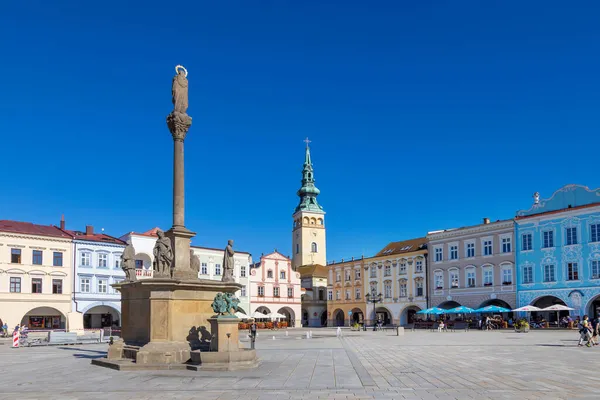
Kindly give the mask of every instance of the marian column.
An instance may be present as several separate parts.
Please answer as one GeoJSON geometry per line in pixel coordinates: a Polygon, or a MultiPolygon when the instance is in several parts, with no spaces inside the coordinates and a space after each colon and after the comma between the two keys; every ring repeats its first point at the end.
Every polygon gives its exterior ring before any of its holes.
{"type": "Polygon", "coordinates": [[[190,264],[190,239],[196,234],[187,229],[184,222],[185,208],[184,175],[184,141],[193,119],[187,115],[188,101],[188,89],[187,70],[179,65],[175,68],[176,72],[172,82],[172,101],[174,106],[173,110],[167,117],[167,124],[174,141],[173,176],[173,227],[165,233],[171,239],[174,256],[173,263],[171,267],[171,277],[177,279],[197,279],[197,273],[192,270],[190,264]]]}

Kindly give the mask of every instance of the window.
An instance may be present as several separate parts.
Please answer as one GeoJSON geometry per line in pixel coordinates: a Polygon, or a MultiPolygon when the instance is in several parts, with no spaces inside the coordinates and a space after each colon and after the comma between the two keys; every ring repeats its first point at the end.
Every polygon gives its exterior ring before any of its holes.
{"type": "Polygon", "coordinates": [[[391,276],[391,267],[390,265],[386,265],[384,271],[384,276],[391,276]]]}
{"type": "Polygon", "coordinates": [[[32,264],[35,265],[42,265],[42,251],[38,250],[33,250],[32,259],[32,264]]]}
{"type": "Polygon", "coordinates": [[[405,261],[401,261],[403,262],[400,262],[399,273],[402,274],[406,274],[407,272],[407,266],[405,261]]]}
{"type": "Polygon", "coordinates": [[[400,283],[399,290],[399,297],[403,298],[407,297],[407,284],[405,283],[400,283]]]}
{"type": "Polygon", "coordinates": [[[599,242],[600,240],[600,224],[592,224],[590,227],[590,241],[593,242],[599,242]]]}
{"type": "MultiPolygon", "coordinates": [[[[221,264],[215,264],[215,275],[221,275],[221,264]]],[[[272,271],[269,272],[271,272],[271,276],[270,276],[272,279],[272,271]]]]}
{"type": "Polygon", "coordinates": [[[258,296],[260,297],[264,297],[264,286],[258,286],[258,296]]]}
{"type": "Polygon", "coordinates": [[[483,269],[483,274],[484,282],[483,280],[484,286],[492,286],[493,284],[493,271],[491,267],[487,267],[483,269]]]}
{"type": "Polygon", "coordinates": [[[435,274],[434,281],[435,279],[435,285],[436,289],[443,289],[444,285],[443,272],[441,271],[436,271],[435,274]]]}
{"type": "Polygon", "coordinates": [[[240,296],[242,297],[246,297],[246,286],[244,285],[243,287],[242,285],[241,292],[240,296]]]}
{"type": "Polygon", "coordinates": [[[458,259],[458,247],[457,245],[454,245],[450,246],[450,258],[451,260],[455,260],[458,259]]]}
{"type": "Polygon", "coordinates": [[[523,284],[529,284],[533,282],[533,266],[529,264],[523,266],[523,284]]]}
{"type": "Polygon", "coordinates": [[[466,270],[466,279],[467,287],[475,287],[476,283],[476,272],[474,268],[470,268],[466,270]]]}
{"type": "Polygon", "coordinates": [[[527,233],[522,235],[521,251],[531,251],[532,249],[532,235],[531,233],[527,233]]]}
{"type": "Polygon", "coordinates": [[[493,254],[492,241],[493,240],[484,240],[483,244],[484,250],[484,256],[490,256],[493,254]]]}
{"type": "Polygon", "coordinates": [[[370,278],[376,278],[376,268],[375,266],[371,266],[370,269],[370,278]]]}
{"type": "Polygon", "coordinates": [[[90,266],[91,262],[91,253],[83,252],[85,253],[81,253],[81,260],[80,265],[83,266],[90,266]]]}
{"type": "Polygon", "coordinates": [[[443,249],[440,247],[436,248],[435,249],[435,261],[437,262],[441,262],[443,259],[443,249]]]}
{"type": "Polygon", "coordinates": [[[21,291],[21,278],[19,277],[11,277],[10,280],[10,292],[13,293],[20,293],[21,291]]]}
{"type": "Polygon", "coordinates": [[[208,274],[208,268],[207,263],[203,262],[202,264],[201,262],[201,274],[206,275],[208,274]]]}
{"type": "Polygon", "coordinates": [[[574,245],[578,243],[577,238],[577,228],[575,227],[566,228],[565,236],[566,238],[566,245],[574,245]]]}
{"type": "Polygon", "coordinates": [[[466,257],[469,258],[475,257],[475,243],[467,243],[466,248],[466,257]]]}
{"type": "Polygon", "coordinates": [[[90,278],[80,278],[80,292],[85,293],[90,293],[90,278]]]}
{"type": "Polygon", "coordinates": [[[355,280],[360,280],[361,276],[361,274],[360,269],[356,269],[355,272],[355,280]]]}
{"type": "Polygon", "coordinates": [[[554,240],[553,233],[555,232],[548,230],[550,231],[543,231],[543,248],[549,248],[554,247],[554,240]]]}
{"type": "Polygon", "coordinates": [[[11,263],[20,264],[21,262],[21,250],[19,249],[12,248],[11,251],[11,263]]]}
{"type": "Polygon", "coordinates": [[[508,267],[503,267],[502,272],[502,284],[505,285],[511,285],[512,283],[512,268],[508,267]]]}
{"type": "Polygon", "coordinates": [[[551,264],[547,265],[543,265],[544,272],[544,282],[554,282],[556,281],[555,272],[555,266],[551,264]]]}
{"type": "Polygon", "coordinates": [[[32,293],[42,293],[42,279],[40,278],[33,278],[32,281],[32,293]]]}
{"type": "Polygon", "coordinates": [[[98,267],[102,268],[106,268],[108,264],[108,254],[104,253],[99,253],[98,256],[98,267]]]}
{"type": "Polygon", "coordinates": [[[423,295],[423,282],[422,280],[418,280],[417,282],[416,280],[416,296],[418,297],[422,297],[423,295]]]}
{"type": "Polygon", "coordinates": [[[415,272],[418,273],[422,273],[423,271],[423,261],[421,260],[417,260],[415,266],[415,272]]]}
{"type": "Polygon", "coordinates": [[[392,296],[392,287],[391,282],[386,282],[384,286],[384,292],[385,298],[391,298],[392,296]]]}
{"type": "Polygon", "coordinates": [[[591,266],[591,279],[600,279],[600,261],[596,260],[592,260],[591,263],[590,268],[591,266]]]}
{"type": "Polygon", "coordinates": [[[351,271],[349,270],[345,270],[345,281],[350,281],[351,279],[351,271]]]}
{"type": "Polygon", "coordinates": [[[293,287],[288,287],[287,292],[289,298],[293,298],[294,296],[294,292],[293,287]]]}
{"type": "Polygon", "coordinates": [[[299,254],[299,249],[300,251],[299,245],[297,242],[296,247],[296,254],[299,254]]]}
{"type": "Polygon", "coordinates": [[[321,301],[325,300],[324,299],[324,289],[320,288],[322,289],[319,289],[318,294],[318,299],[321,301]]]}
{"type": "Polygon", "coordinates": [[[509,237],[503,237],[502,240],[502,252],[505,253],[509,253],[512,251],[511,238],[509,237]]]}
{"type": "Polygon", "coordinates": [[[357,300],[361,299],[361,292],[360,288],[356,288],[355,291],[355,299],[357,300]]]}
{"type": "Polygon", "coordinates": [[[285,280],[286,278],[286,272],[284,271],[280,271],[280,279],[285,280]]]}
{"type": "Polygon", "coordinates": [[[579,279],[578,274],[578,264],[576,263],[568,263],[567,266],[567,279],[570,281],[578,280],[579,279]]]}
{"type": "Polygon", "coordinates": [[[57,266],[62,267],[63,265],[63,253],[61,252],[53,252],[53,266],[57,266]]]}
{"type": "Polygon", "coordinates": [[[340,300],[340,292],[338,289],[336,292],[336,300],[340,300]]]}
{"type": "Polygon", "coordinates": [[[114,267],[115,269],[119,269],[120,267],[120,259],[121,255],[117,255],[119,254],[115,255],[114,259],[115,259],[114,267]]]}
{"type": "Polygon", "coordinates": [[[52,282],[52,293],[55,294],[62,294],[62,280],[60,279],[53,279],[52,282]]]}
{"type": "Polygon", "coordinates": [[[351,299],[351,295],[350,290],[346,290],[345,293],[345,300],[349,300],[351,299]]]}
{"type": "Polygon", "coordinates": [[[98,282],[98,293],[107,293],[107,287],[108,289],[107,280],[105,279],[99,279],[98,282]]]}
{"type": "Polygon", "coordinates": [[[273,290],[273,296],[275,297],[279,297],[280,293],[279,292],[279,287],[274,287],[273,290]]]}
{"type": "Polygon", "coordinates": [[[317,243],[313,242],[311,244],[311,252],[315,253],[319,252],[318,251],[317,243]]]}
{"type": "Polygon", "coordinates": [[[245,265],[241,265],[240,268],[240,277],[246,277],[246,267],[245,265]]]}
{"type": "Polygon", "coordinates": [[[332,301],[333,299],[333,293],[332,291],[328,291],[328,301],[332,301]]]}
{"type": "Polygon", "coordinates": [[[453,270],[449,271],[450,282],[451,288],[458,288],[459,286],[459,271],[457,270],[453,270]]]}
{"type": "Polygon", "coordinates": [[[135,268],[138,269],[143,269],[143,260],[135,260],[135,268]]]}
{"type": "Polygon", "coordinates": [[[341,273],[338,271],[336,271],[336,282],[340,282],[341,280],[341,273]]]}

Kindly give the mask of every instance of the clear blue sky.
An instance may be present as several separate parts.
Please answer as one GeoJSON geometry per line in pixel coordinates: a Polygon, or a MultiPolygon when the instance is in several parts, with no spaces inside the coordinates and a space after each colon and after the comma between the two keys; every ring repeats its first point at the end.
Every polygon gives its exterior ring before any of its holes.
{"type": "Polygon", "coordinates": [[[425,235],[427,231],[479,223],[483,216],[493,220],[512,217],[517,209],[528,208],[535,190],[546,197],[568,182],[599,187],[600,107],[600,7],[597,2],[538,1],[534,2],[282,1],[27,1],[4,2],[0,19],[0,107],[1,157],[0,218],[56,225],[64,212],[69,229],[82,229],[88,223],[113,235],[171,225],[172,141],[164,120],[171,109],[170,90],[174,64],[183,64],[189,69],[191,130],[186,141],[187,226],[198,233],[193,244],[223,248],[230,237],[236,240],[236,249],[252,252],[255,258],[276,248],[288,255],[291,250],[291,215],[296,205],[306,136],[310,137],[320,202],[326,210],[328,260],[372,254],[390,242],[425,235]]]}

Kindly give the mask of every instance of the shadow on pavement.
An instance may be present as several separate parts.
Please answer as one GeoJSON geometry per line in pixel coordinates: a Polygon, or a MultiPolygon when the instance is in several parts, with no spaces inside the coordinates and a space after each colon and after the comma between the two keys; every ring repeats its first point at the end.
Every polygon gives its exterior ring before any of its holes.
{"type": "Polygon", "coordinates": [[[63,350],[78,351],[92,353],[94,353],[106,355],[107,353],[106,351],[102,351],[85,349],[81,348],[73,347],[59,347],[57,348],[63,350]]]}

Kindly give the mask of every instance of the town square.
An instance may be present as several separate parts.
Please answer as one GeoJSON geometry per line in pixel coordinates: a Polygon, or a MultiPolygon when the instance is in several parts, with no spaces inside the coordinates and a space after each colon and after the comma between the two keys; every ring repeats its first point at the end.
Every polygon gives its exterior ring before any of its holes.
{"type": "Polygon", "coordinates": [[[555,399],[597,398],[600,385],[600,184],[595,168],[600,137],[599,103],[597,6],[550,4],[505,5],[332,2],[328,3],[240,2],[234,5],[199,2],[128,4],[94,6],[69,0],[62,4],[33,3],[31,18],[24,18],[26,5],[10,4],[9,40],[0,49],[22,62],[1,66],[2,110],[4,188],[0,193],[0,399],[152,399],[156,398],[257,399],[555,399]]]}

